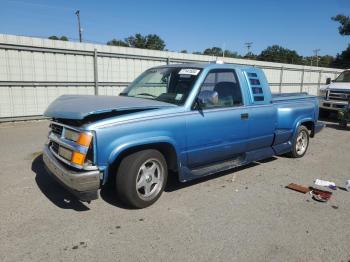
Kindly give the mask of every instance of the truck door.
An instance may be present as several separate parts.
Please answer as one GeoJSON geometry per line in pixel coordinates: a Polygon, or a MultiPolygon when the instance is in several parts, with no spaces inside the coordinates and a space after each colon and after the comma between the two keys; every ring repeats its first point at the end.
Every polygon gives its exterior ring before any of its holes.
{"type": "Polygon", "coordinates": [[[188,168],[195,168],[217,162],[233,159],[242,155],[246,150],[246,146],[248,135],[248,119],[247,110],[244,105],[241,87],[237,78],[236,71],[229,69],[213,69],[208,74],[201,87],[201,91],[208,90],[217,92],[219,100],[217,104],[193,109],[190,114],[186,115],[187,154],[188,164],[188,168]]]}
{"type": "Polygon", "coordinates": [[[249,139],[247,145],[247,152],[252,151],[264,148],[270,147],[273,142],[276,125],[277,113],[275,106],[271,102],[271,92],[266,79],[262,71],[255,70],[254,72],[245,72],[245,74],[248,84],[250,96],[251,100],[249,104],[246,108],[248,110],[249,118],[249,139]]]}

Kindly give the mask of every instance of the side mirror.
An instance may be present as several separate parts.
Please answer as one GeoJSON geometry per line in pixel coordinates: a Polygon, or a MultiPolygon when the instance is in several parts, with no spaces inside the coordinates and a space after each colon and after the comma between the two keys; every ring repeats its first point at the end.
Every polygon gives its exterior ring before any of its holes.
{"type": "Polygon", "coordinates": [[[214,91],[205,90],[200,92],[197,98],[197,101],[200,107],[208,107],[212,106],[217,105],[219,100],[218,93],[215,91],[214,91]]]}
{"type": "Polygon", "coordinates": [[[331,78],[327,78],[326,81],[326,85],[332,84],[330,83],[332,82],[331,78]]]}

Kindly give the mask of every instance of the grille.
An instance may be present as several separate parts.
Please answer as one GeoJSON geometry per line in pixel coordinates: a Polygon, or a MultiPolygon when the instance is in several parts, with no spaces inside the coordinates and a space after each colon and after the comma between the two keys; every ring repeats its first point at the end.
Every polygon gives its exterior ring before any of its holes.
{"type": "Polygon", "coordinates": [[[62,135],[63,127],[59,125],[55,124],[54,125],[52,122],[51,127],[52,132],[59,136],[60,136],[62,135]]]}
{"type": "Polygon", "coordinates": [[[59,144],[55,142],[51,141],[51,147],[54,152],[58,154],[59,148],[59,144]]]}
{"type": "Polygon", "coordinates": [[[329,92],[328,99],[333,100],[345,101],[349,101],[350,97],[350,91],[336,91],[332,90],[329,92]]]}

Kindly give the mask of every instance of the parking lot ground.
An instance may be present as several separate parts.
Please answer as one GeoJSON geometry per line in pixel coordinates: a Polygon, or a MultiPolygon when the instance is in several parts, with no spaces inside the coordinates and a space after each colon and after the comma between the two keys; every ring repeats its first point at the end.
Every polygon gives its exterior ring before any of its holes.
{"type": "Polygon", "coordinates": [[[292,159],[285,157],[276,157],[183,185],[172,178],[164,193],[157,203],[147,209],[131,210],[122,205],[110,189],[102,189],[100,198],[90,204],[80,203],[46,174],[41,157],[41,150],[48,132],[48,121],[33,121],[18,123],[0,124],[0,261],[187,261],[350,261],[350,192],[336,190],[328,203],[320,203],[312,200],[309,194],[303,194],[284,188],[291,182],[306,185],[313,185],[313,181],[317,178],[333,181],[338,185],[344,186],[346,180],[350,179],[350,130],[340,130],[333,122],[312,140],[306,156],[300,159],[292,159]]]}

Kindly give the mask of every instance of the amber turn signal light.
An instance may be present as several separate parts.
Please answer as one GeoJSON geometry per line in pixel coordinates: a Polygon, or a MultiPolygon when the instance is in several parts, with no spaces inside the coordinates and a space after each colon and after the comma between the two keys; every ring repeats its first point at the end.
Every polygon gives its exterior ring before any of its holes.
{"type": "Polygon", "coordinates": [[[89,147],[90,144],[92,139],[92,135],[88,133],[81,133],[77,141],[78,144],[82,146],[89,147]]]}
{"type": "Polygon", "coordinates": [[[73,152],[71,160],[72,163],[82,166],[84,163],[85,159],[85,155],[79,152],[73,152]]]}

